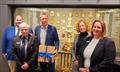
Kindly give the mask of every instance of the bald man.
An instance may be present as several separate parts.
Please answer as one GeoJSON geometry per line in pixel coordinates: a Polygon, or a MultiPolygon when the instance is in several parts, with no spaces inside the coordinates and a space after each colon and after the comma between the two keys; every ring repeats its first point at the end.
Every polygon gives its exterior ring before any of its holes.
{"type": "Polygon", "coordinates": [[[20,30],[21,34],[21,35],[16,36],[13,40],[13,46],[12,44],[13,49],[13,53],[16,57],[16,61],[17,67],[16,68],[16,72],[35,72],[35,68],[37,67],[37,56],[38,48],[37,50],[38,46],[36,36],[35,36],[30,33],[29,32],[29,25],[28,24],[23,22],[23,23],[19,25],[20,30]]]}
{"type": "MultiPolygon", "coordinates": [[[[22,16],[18,15],[15,17],[15,26],[10,26],[6,28],[3,34],[2,43],[2,55],[6,57],[7,57],[8,63],[11,71],[9,72],[15,72],[16,64],[15,60],[15,56],[12,55],[12,40],[16,35],[20,35],[21,34],[19,30],[19,26],[23,21],[23,20],[22,16]]],[[[32,33],[33,33],[32,29],[28,30],[32,33]]]]}

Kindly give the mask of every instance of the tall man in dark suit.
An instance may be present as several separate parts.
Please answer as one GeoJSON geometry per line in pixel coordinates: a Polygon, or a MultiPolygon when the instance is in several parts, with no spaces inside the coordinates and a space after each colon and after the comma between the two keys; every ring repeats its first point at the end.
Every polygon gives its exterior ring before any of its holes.
{"type": "Polygon", "coordinates": [[[21,35],[17,36],[13,39],[13,44],[12,45],[13,49],[13,53],[16,57],[16,61],[17,67],[16,68],[16,72],[35,72],[35,69],[37,65],[37,54],[38,48],[37,50],[38,46],[36,36],[33,35],[29,33],[29,25],[25,23],[23,23],[19,25],[20,31],[21,31],[21,35]]]}
{"type": "MultiPolygon", "coordinates": [[[[15,63],[15,58],[12,54],[12,50],[11,52],[12,48],[12,40],[16,35],[20,35],[21,33],[19,31],[19,26],[23,21],[23,20],[22,16],[18,15],[15,17],[15,26],[10,26],[5,29],[2,40],[2,55],[6,56],[8,61],[8,62],[11,72],[15,72],[16,62],[15,63]]],[[[29,33],[33,33],[32,29],[28,30],[31,32],[29,33]]]]}
{"type": "MultiPolygon", "coordinates": [[[[57,31],[55,27],[49,24],[48,23],[48,17],[47,12],[42,12],[40,16],[40,23],[37,27],[36,25],[35,32],[36,37],[37,35],[38,44],[41,45],[51,46],[55,46],[56,49],[55,49],[54,53],[57,53],[58,52],[59,44],[59,40],[57,31]]],[[[49,72],[54,72],[55,72],[55,64],[54,63],[46,62],[40,62],[40,65],[42,72],[48,72],[47,70],[49,70],[49,72]]]]}

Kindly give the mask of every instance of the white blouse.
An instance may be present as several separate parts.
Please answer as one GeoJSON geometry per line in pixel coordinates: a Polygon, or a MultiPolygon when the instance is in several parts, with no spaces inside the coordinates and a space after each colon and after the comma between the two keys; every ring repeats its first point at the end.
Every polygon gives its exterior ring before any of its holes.
{"type": "Polygon", "coordinates": [[[84,66],[89,68],[90,66],[90,61],[91,63],[90,59],[91,61],[91,56],[96,46],[99,41],[99,39],[97,39],[93,38],[91,41],[86,47],[83,54],[84,56],[85,61],[84,62],[84,66]]]}

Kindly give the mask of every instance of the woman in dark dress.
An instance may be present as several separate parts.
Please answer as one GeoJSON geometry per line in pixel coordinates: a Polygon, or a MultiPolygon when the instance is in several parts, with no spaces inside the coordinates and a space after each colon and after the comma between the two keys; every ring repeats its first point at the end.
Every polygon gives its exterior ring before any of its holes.
{"type": "Polygon", "coordinates": [[[85,44],[85,39],[87,38],[88,34],[87,26],[85,22],[82,20],[80,20],[77,24],[76,29],[78,33],[78,35],[77,33],[73,43],[72,51],[73,61],[73,65],[72,72],[78,72],[79,71],[78,66],[78,52],[80,47],[84,44],[85,44]]]}

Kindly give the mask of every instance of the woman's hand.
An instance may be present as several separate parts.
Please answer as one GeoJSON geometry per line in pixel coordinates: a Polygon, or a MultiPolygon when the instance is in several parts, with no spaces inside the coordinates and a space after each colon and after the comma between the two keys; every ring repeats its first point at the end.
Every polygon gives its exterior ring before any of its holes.
{"type": "Polygon", "coordinates": [[[78,67],[78,60],[77,59],[73,61],[73,64],[78,67]]]}
{"type": "Polygon", "coordinates": [[[80,72],[89,72],[89,68],[80,68],[80,70],[79,68],[80,72]]]}

